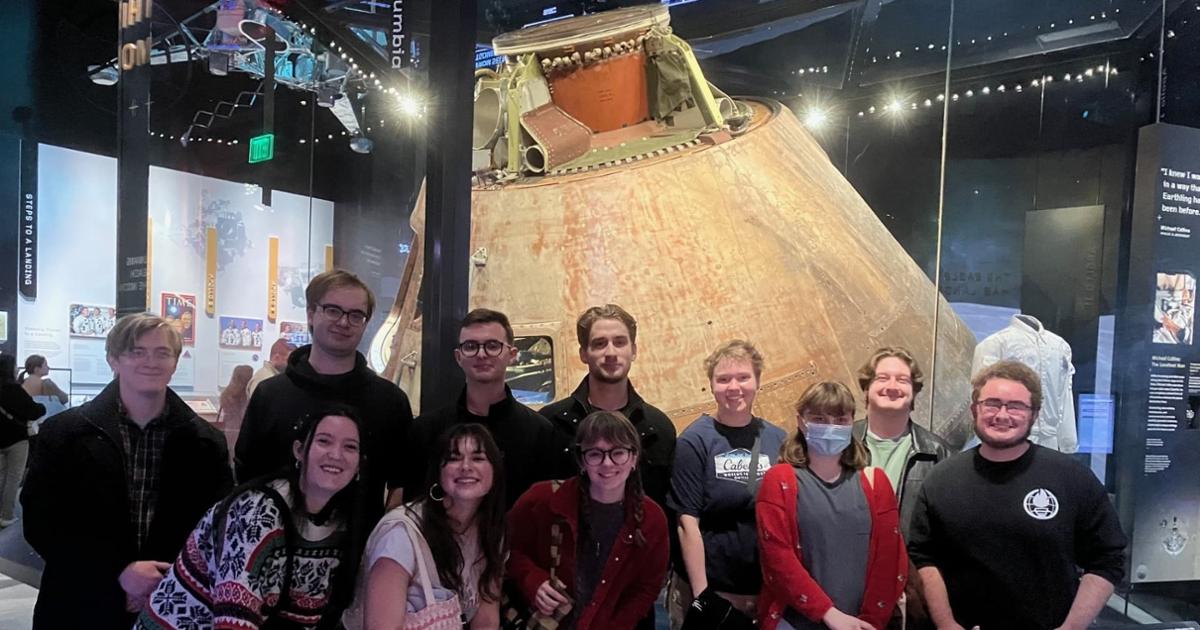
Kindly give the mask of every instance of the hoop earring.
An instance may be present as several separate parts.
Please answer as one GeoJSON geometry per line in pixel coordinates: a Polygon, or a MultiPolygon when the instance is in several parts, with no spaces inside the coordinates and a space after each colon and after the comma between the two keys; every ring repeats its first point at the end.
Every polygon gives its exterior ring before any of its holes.
{"type": "Polygon", "coordinates": [[[442,502],[446,497],[444,490],[443,491],[438,483],[433,483],[428,491],[428,495],[430,499],[436,502],[442,502]],[[441,491],[441,496],[435,496],[435,490],[441,491]]]}
{"type": "Polygon", "coordinates": [[[295,460],[294,463],[296,470],[300,470],[301,466],[301,462],[299,460],[295,460]]]}

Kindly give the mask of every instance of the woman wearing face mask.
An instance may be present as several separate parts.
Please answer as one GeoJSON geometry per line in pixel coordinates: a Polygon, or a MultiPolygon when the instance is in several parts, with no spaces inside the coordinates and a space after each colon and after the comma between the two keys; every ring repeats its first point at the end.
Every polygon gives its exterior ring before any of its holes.
{"type": "Polygon", "coordinates": [[[868,456],[865,446],[851,434],[855,402],[850,390],[840,383],[824,382],[810,386],[797,403],[797,429],[781,450],[781,463],[769,469],[758,494],[756,508],[764,584],[759,620],[764,630],[831,628],[837,630],[871,630],[885,627],[907,581],[908,559],[899,530],[897,501],[884,470],[867,466],[868,456]]]}
{"type": "Polygon", "coordinates": [[[559,628],[625,630],[634,628],[652,607],[665,579],[668,556],[667,524],[662,508],[644,495],[637,467],[640,438],[634,426],[619,412],[599,411],[589,414],[578,427],[576,434],[581,475],[563,482],[540,482],[523,494],[507,516],[512,547],[507,569],[523,599],[541,614],[561,620],[559,628]]]}
{"type": "Polygon", "coordinates": [[[368,540],[356,600],[343,619],[346,630],[459,627],[465,622],[472,629],[498,628],[500,587],[504,566],[504,475],[497,469],[501,461],[500,451],[489,431],[479,423],[468,423],[450,427],[439,438],[426,477],[429,491],[414,502],[395,508],[383,516],[368,540]]]}
{"type": "Polygon", "coordinates": [[[762,356],[751,343],[735,339],[717,348],[704,362],[717,408],[715,415],[702,415],[679,436],[668,504],[679,516],[678,530],[682,562],[671,579],[667,600],[672,628],[747,627],[754,619],[761,582],[755,524],[754,501],[758,486],[786,438],[784,430],[753,414],[753,405],[759,386],[763,365],[762,356]]]}
{"type": "Polygon", "coordinates": [[[336,629],[342,613],[350,601],[361,552],[363,500],[357,478],[363,459],[360,453],[360,424],[356,413],[344,406],[333,406],[300,421],[293,447],[296,465],[285,473],[248,481],[209,510],[185,542],[182,552],[157,586],[135,624],[135,630],[168,629],[245,628],[336,629]]]}

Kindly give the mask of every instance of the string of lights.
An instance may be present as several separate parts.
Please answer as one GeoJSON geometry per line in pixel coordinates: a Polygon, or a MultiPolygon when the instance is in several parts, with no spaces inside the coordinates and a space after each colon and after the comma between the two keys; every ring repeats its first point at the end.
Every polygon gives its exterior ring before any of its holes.
{"type": "MultiPolygon", "coordinates": [[[[951,92],[950,97],[952,103],[978,96],[988,96],[994,94],[1019,93],[1055,82],[1056,78],[1053,74],[1044,73],[1036,77],[1022,81],[1011,81],[979,86],[968,87],[960,92],[951,92]]],[[[936,103],[943,103],[947,97],[943,92],[923,99],[919,96],[895,97],[880,105],[873,105],[856,113],[861,118],[872,115],[883,114],[896,114],[908,110],[917,110],[923,108],[930,108],[936,103]]],[[[1098,66],[1086,68],[1073,73],[1068,71],[1061,76],[1061,81],[1081,83],[1087,80],[1111,77],[1119,74],[1119,69],[1107,63],[1098,66]]]]}

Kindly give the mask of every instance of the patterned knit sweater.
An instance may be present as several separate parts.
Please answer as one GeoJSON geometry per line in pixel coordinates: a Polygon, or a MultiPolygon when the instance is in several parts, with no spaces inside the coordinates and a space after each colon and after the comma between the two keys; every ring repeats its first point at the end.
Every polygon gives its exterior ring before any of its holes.
{"type": "MultiPolygon", "coordinates": [[[[341,524],[335,519],[320,527],[303,518],[296,519],[296,538],[290,551],[292,568],[290,595],[280,606],[280,595],[285,577],[284,564],[288,555],[285,543],[284,514],[264,490],[249,490],[234,498],[228,512],[219,558],[215,539],[214,516],[217,506],[212,507],[189,536],[180,555],[150,596],[149,604],[137,619],[135,630],[212,628],[216,630],[244,630],[261,628],[268,619],[287,621],[289,626],[307,629],[315,628],[329,603],[332,575],[340,560],[341,524]]],[[[286,501],[289,494],[286,481],[278,480],[270,484],[286,501]]]]}

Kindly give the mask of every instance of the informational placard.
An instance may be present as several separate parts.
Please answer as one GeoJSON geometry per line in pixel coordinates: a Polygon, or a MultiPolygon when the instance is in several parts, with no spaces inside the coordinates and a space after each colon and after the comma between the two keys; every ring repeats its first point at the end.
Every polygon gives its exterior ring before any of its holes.
{"type": "Polygon", "coordinates": [[[1119,507],[1131,526],[1131,581],[1138,582],[1200,580],[1200,434],[1192,405],[1200,394],[1200,350],[1194,342],[1195,301],[1200,263],[1200,130],[1160,124],[1143,128],[1140,136],[1131,248],[1128,304],[1121,327],[1125,339],[1117,344],[1118,362],[1125,379],[1119,415],[1122,487],[1118,488],[1119,507]]]}
{"type": "Polygon", "coordinates": [[[188,347],[184,347],[182,352],[177,362],[176,369],[169,384],[171,388],[191,389],[194,387],[195,375],[195,352],[194,348],[188,347]]]}

